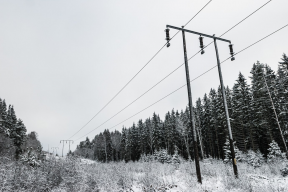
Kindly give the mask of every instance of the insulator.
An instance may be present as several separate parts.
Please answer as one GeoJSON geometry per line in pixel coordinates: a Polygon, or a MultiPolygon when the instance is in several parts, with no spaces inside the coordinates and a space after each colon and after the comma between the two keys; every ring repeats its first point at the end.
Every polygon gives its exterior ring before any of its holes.
{"type": "Polygon", "coordinates": [[[234,61],[235,60],[234,56],[233,45],[231,43],[229,46],[231,58],[231,61],[234,61]]]}
{"type": "Polygon", "coordinates": [[[165,29],[166,35],[166,39],[164,40],[167,40],[167,45],[165,46],[169,47],[170,45],[170,41],[169,43],[170,39],[169,31],[170,31],[167,27],[167,29],[165,29]]]}
{"type": "Polygon", "coordinates": [[[203,37],[201,35],[199,38],[200,42],[201,54],[204,54],[205,53],[204,48],[203,41],[203,37]]]}
{"type": "Polygon", "coordinates": [[[233,49],[233,45],[231,43],[229,46],[231,56],[232,55],[234,55],[233,49]]]}
{"type": "Polygon", "coordinates": [[[166,40],[169,41],[170,39],[169,31],[171,31],[169,29],[165,29],[166,35],[166,40]]]}
{"type": "Polygon", "coordinates": [[[203,37],[201,36],[199,37],[200,43],[200,48],[203,49],[204,48],[203,41],[203,37]]]}

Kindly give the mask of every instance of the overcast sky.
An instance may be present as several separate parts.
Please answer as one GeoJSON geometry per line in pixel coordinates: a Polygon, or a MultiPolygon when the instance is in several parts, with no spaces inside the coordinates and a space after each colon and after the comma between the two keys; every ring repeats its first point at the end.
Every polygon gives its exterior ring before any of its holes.
{"type": "MultiPolygon", "coordinates": [[[[60,140],[69,138],[84,125],[130,80],[165,43],[165,35],[164,31],[166,24],[180,27],[189,21],[209,0],[147,0],[143,1],[127,0],[111,0],[107,1],[93,0],[0,0],[0,98],[6,100],[7,104],[14,105],[17,117],[23,120],[29,132],[36,131],[45,151],[50,147],[58,147],[60,140]]],[[[159,54],[102,112],[72,139],[76,140],[104,122],[184,62],[181,32],[171,42],[171,46],[162,50],[159,54]]],[[[188,29],[218,36],[267,2],[266,0],[213,0],[202,12],[185,27],[188,29]]],[[[248,78],[253,64],[258,60],[269,65],[276,71],[281,57],[284,52],[288,53],[288,27],[236,56],[236,60],[223,63],[222,68],[224,84],[232,87],[240,71],[248,78]]],[[[274,0],[248,19],[222,37],[233,41],[235,53],[288,23],[287,0],[274,0]]],[[[186,83],[184,66],[146,95],[125,110],[110,121],[89,134],[90,139],[103,130],[112,127],[186,83]]],[[[163,118],[166,112],[172,109],[179,110],[184,109],[188,102],[186,86],[180,90],[143,112],[113,129],[121,130],[123,125],[127,127],[141,119],[145,119],[155,112],[163,118]]],[[[205,51],[205,55],[198,55],[189,61],[190,73],[190,79],[194,78],[216,64],[216,59],[214,46],[209,46],[205,51]]],[[[217,88],[219,84],[217,68],[191,83],[193,101],[209,92],[210,88],[217,88]]],[[[199,50],[198,35],[186,34],[188,58],[199,50]]],[[[219,53],[221,61],[229,57],[228,43],[218,42],[219,53]]],[[[207,45],[211,40],[204,37],[204,44],[207,45]]],[[[79,144],[79,140],[72,145],[72,150],[79,144]]],[[[171,37],[177,30],[171,30],[171,37]]]]}

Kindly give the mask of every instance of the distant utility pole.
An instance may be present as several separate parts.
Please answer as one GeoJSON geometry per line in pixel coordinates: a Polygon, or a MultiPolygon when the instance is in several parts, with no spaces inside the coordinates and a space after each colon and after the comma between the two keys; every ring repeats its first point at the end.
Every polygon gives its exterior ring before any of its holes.
{"type": "Polygon", "coordinates": [[[70,142],[72,142],[72,145],[74,141],[73,140],[60,140],[60,143],[63,142],[62,153],[62,157],[63,157],[64,143],[66,141],[66,143],[69,142],[69,151],[67,152],[70,152],[70,142]]]}
{"type": "Polygon", "coordinates": [[[190,114],[190,118],[193,130],[193,136],[194,142],[193,140],[195,159],[196,169],[198,181],[200,183],[202,183],[201,178],[198,151],[196,132],[194,119],[193,118],[192,98],[191,93],[189,74],[189,70],[188,66],[187,55],[185,37],[185,32],[192,33],[200,36],[199,38],[200,42],[201,54],[202,54],[206,53],[204,51],[203,38],[202,36],[214,39],[214,42],[216,54],[218,69],[222,92],[224,106],[228,129],[229,133],[230,149],[231,151],[233,168],[236,178],[238,178],[238,172],[236,162],[234,147],[232,134],[230,122],[228,109],[227,104],[224,84],[222,75],[221,68],[218,51],[216,40],[224,41],[230,43],[229,48],[230,48],[231,60],[235,60],[232,46],[231,41],[217,37],[193,31],[185,29],[183,25],[182,28],[176,27],[170,25],[166,25],[166,31],[165,29],[166,34],[167,46],[168,48],[170,45],[169,28],[170,28],[182,31],[183,40],[184,56],[185,61],[186,77],[188,93],[189,102],[190,114]]]}
{"type": "Polygon", "coordinates": [[[57,153],[57,149],[59,149],[59,147],[51,147],[51,148],[53,151],[53,156],[54,154],[54,149],[56,152],[55,157],[57,153]]]}
{"type": "Polygon", "coordinates": [[[285,140],[283,136],[282,129],[281,129],[277,114],[275,108],[270,92],[270,91],[267,84],[266,79],[264,75],[263,73],[263,75],[264,81],[268,92],[271,103],[276,119],[280,133],[285,149],[286,157],[288,160],[288,155],[287,146],[285,140]]]}

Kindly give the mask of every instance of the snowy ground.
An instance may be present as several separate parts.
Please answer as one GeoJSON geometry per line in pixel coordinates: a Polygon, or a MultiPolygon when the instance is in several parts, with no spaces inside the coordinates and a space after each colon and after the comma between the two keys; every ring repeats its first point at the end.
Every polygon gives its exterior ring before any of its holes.
{"type": "MultiPolygon", "coordinates": [[[[194,166],[194,162],[190,163],[186,163],[180,166],[179,169],[173,169],[167,172],[166,172],[168,168],[162,169],[160,164],[157,172],[156,170],[156,174],[160,175],[159,183],[153,186],[153,184],[150,188],[156,191],[175,192],[204,191],[210,192],[211,191],[215,192],[232,191],[259,191],[263,192],[268,191],[288,191],[288,177],[282,177],[277,169],[278,166],[265,165],[261,168],[253,169],[245,164],[238,164],[239,174],[239,179],[235,179],[229,165],[223,165],[223,163],[215,161],[215,162],[207,164],[202,164],[201,168],[202,170],[202,186],[196,182],[197,178],[196,178],[194,166]]],[[[134,192],[146,191],[141,184],[136,182],[132,188],[134,192]]],[[[138,176],[138,181],[141,181],[141,175],[134,173],[136,179],[138,176]]],[[[149,191],[149,187],[146,187],[147,191],[149,191]]]]}
{"type": "Polygon", "coordinates": [[[122,162],[114,163],[101,163],[86,159],[73,158],[71,159],[64,158],[50,159],[41,164],[40,168],[30,168],[29,166],[2,158],[0,162],[0,191],[49,191],[62,192],[66,191],[89,192],[87,191],[108,192],[195,192],[222,192],[229,191],[236,192],[253,191],[258,192],[288,191],[288,177],[281,176],[280,169],[284,167],[288,162],[279,161],[271,164],[264,163],[260,168],[255,168],[245,163],[238,163],[239,177],[236,180],[233,174],[232,165],[226,164],[219,160],[206,160],[200,163],[202,178],[202,185],[197,182],[195,167],[194,162],[182,161],[179,167],[169,164],[162,164],[158,162],[132,162],[126,163],[122,162]]]}
{"type": "Polygon", "coordinates": [[[232,165],[223,163],[222,161],[216,160],[211,160],[200,163],[203,182],[201,186],[197,181],[194,162],[182,162],[178,168],[170,164],[162,164],[157,162],[149,163],[111,163],[106,164],[102,163],[97,163],[96,166],[86,165],[84,169],[88,169],[91,171],[102,172],[102,177],[99,175],[100,180],[107,182],[107,184],[97,188],[101,191],[121,191],[148,192],[179,192],[202,191],[208,192],[213,191],[217,192],[230,191],[259,191],[263,192],[270,191],[288,191],[288,177],[282,177],[279,170],[285,166],[286,162],[279,162],[272,164],[265,163],[262,167],[256,169],[245,163],[238,163],[239,176],[236,180],[233,174],[232,165]]]}

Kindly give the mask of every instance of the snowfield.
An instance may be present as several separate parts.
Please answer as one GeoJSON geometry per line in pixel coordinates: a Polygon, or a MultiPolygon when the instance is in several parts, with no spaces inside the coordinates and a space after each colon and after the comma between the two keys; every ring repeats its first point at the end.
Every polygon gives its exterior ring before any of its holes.
{"type": "Polygon", "coordinates": [[[280,161],[273,163],[264,163],[260,168],[255,168],[245,163],[238,163],[239,178],[235,179],[231,164],[224,164],[223,161],[211,159],[200,162],[203,185],[197,183],[195,167],[194,162],[183,161],[178,165],[168,164],[164,164],[157,162],[133,162],[125,163],[123,162],[103,163],[81,158],[65,158],[50,159],[42,163],[40,167],[36,168],[32,168],[23,164],[1,158],[0,169],[0,191],[49,191],[62,192],[66,191],[89,192],[87,191],[108,192],[190,192],[194,191],[209,192],[220,192],[231,191],[236,192],[253,191],[258,192],[288,191],[288,177],[281,176],[280,170],[288,163],[284,161],[280,161]]]}

